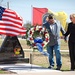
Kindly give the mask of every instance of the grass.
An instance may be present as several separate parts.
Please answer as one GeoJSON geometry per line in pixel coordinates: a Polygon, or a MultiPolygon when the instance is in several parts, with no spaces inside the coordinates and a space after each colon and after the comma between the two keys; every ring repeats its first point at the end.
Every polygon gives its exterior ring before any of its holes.
{"type": "Polygon", "coordinates": [[[6,73],[4,72],[6,71],[1,70],[0,69],[0,74],[6,73]]]}
{"type": "Polygon", "coordinates": [[[5,71],[0,69],[0,74],[11,74],[13,72],[5,71]]]}
{"type": "MultiPolygon", "coordinates": [[[[19,39],[19,41],[23,49],[29,49],[30,47],[26,45],[26,39],[19,39]]],[[[62,38],[61,41],[61,50],[68,50],[68,49],[67,42],[66,44],[62,38]]],[[[3,41],[3,39],[0,39],[0,47],[3,41]]]]}
{"type": "MultiPolygon", "coordinates": [[[[48,68],[47,67],[49,66],[48,57],[47,57],[43,55],[38,52],[34,52],[33,55],[32,60],[32,64],[40,65],[40,66],[48,68]]],[[[63,52],[61,53],[62,57],[62,66],[61,71],[69,71],[70,69],[70,62],[69,55],[66,51],[66,53],[63,52]]],[[[54,70],[56,67],[56,61],[55,63],[54,70]]],[[[55,62],[56,60],[55,55],[54,57],[55,62]]]]}
{"type": "Polygon", "coordinates": [[[61,50],[68,50],[68,43],[66,43],[62,38],[61,40],[61,50]]]}

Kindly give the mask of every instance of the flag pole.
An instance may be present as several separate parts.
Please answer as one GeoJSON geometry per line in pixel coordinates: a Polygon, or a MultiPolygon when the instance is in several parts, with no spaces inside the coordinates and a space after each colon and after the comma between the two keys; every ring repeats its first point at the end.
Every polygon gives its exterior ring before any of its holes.
{"type": "Polygon", "coordinates": [[[31,25],[33,25],[33,6],[31,4],[31,25]]]}
{"type": "Polygon", "coordinates": [[[9,2],[7,2],[7,7],[9,10],[9,2]]]}

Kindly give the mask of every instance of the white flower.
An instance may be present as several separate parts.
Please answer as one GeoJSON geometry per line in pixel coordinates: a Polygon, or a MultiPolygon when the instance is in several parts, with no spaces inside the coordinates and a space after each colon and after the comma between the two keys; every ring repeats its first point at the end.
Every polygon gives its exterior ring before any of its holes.
{"type": "Polygon", "coordinates": [[[43,36],[45,33],[45,39],[46,39],[48,40],[43,41],[44,46],[42,47],[45,47],[49,41],[46,41],[49,40],[49,35],[47,30],[45,30],[47,29],[41,26],[37,26],[35,27],[37,28],[33,27],[28,31],[28,39],[26,40],[29,40],[32,45],[34,42],[34,38],[33,40],[34,35],[33,37],[34,32],[40,30],[39,33],[42,35],[41,32],[43,32],[43,36]],[[42,29],[40,29],[40,28],[41,28],[42,29]]]}
{"type": "Polygon", "coordinates": [[[36,26],[36,31],[39,30],[39,26],[36,26]]]}

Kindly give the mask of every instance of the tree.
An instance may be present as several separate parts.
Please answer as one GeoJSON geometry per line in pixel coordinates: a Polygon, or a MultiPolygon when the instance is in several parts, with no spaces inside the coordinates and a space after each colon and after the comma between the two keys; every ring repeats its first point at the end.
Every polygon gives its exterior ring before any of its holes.
{"type": "Polygon", "coordinates": [[[31,22],[28,21],[27,23],[23,25],[28,31],[31,26],[31,22]]]}

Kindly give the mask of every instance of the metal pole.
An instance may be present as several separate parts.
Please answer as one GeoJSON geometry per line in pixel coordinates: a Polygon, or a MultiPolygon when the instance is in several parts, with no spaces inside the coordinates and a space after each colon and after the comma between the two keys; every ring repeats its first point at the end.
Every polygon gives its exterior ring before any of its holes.
{"type": "Polygon", "coordinates": [[[9,2],[7,2],[7,7],[9,10],[9,2]]]}
{"type": "Polygon", "coordinates": [[[33,54],[31,52],[30,54],[30,58],[31,70],[32,68],[33,58],[33,54]]]}
{"type": "Polygon", "coordinates": [[[32,64],[32,59],[33,61],[32,57],[33,57],[31,52],[30,55],[30,64],[32,64]]]}

